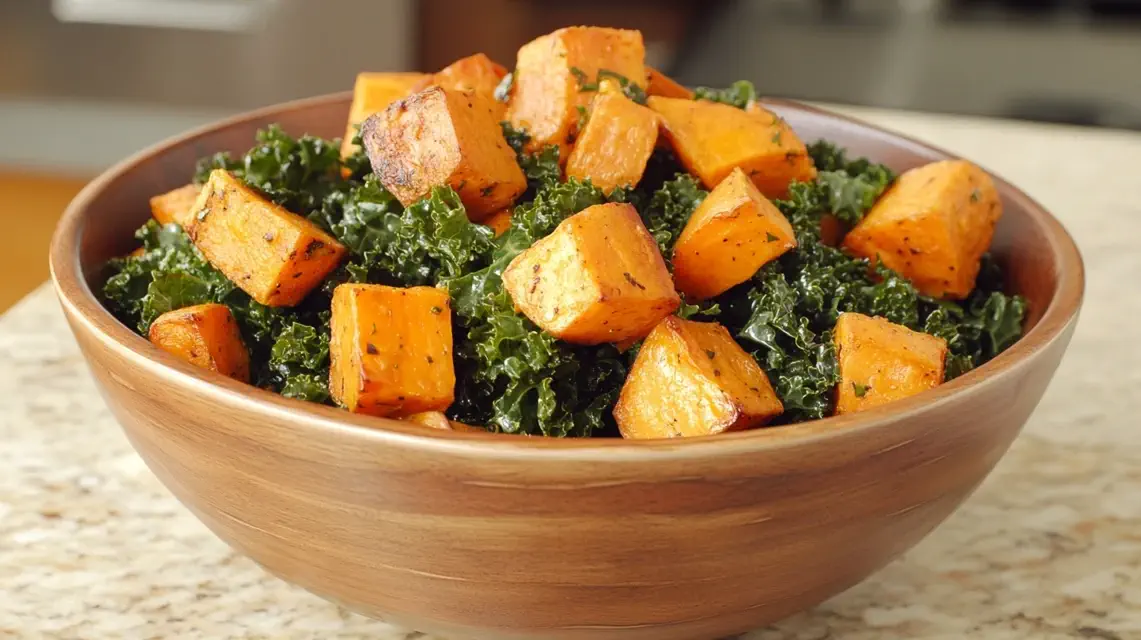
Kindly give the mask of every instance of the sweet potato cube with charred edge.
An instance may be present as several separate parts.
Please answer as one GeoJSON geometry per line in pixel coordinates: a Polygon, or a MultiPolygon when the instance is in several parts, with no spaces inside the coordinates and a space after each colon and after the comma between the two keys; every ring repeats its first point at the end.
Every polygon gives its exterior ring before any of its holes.
{"type": "Polygon", "coordinates": [[[707,435],[759,426],[783,412],[783,407],[765,373],[753,358],[739,346],[727,330],[719,324],[688,321],[669,315],[652,331],[643,343],[622,389],[613,413],[624,438],[665,438],[707,435]]]}
{"type": "Polygon", "coordinates": [[[851,253],[881,263],[910,280],[919,291],[929,296],[962,299],[973,291],[981,257],[989,248],[995,226],[1002,215],[1002,205],[991,178],[980,168],[966,161],[954,160],[933,163],[904,172],[845,239],[843,245],[851,253]]]}
{"type": "Polygon", "coordinates": [[[365,284],[342,284],[335,289],[332,302],[330,353],[330,390],[332,397],[349,411],[379,416],[404,416],[429,411],[445,411],[453,401],[455,382],[449,296],[445,291],[432,287],[399,288],[365,284]]]}
{"type": "Polygon", "coordinates": [[[496,100],[494,96],[495,90],[508,71],[505,67],[496,63],[481,52],[458,60],[436,73],[423,79],[415,88],[416,92],[432,85],[436,85],[448,89],[471,92],[477,94],[491,105],[497,122],[503,121],[507,105],[496,100]]]}
{"type": "Polygon", "coordinates": [[[189,184],[168,192],[152,197],[149,202],[153,218],[162,225],[173,223],[185,227],[189,221],[191,212],[201,190],[199,185],[189,184]]]}
{"type": "Polygon", "coordinates": [[[567,162],[566,173],[568,178],[589,179],[606,194],[618,187],[636,185],[641,179],[648,161],[654,150],[658,135],[658,117],[653,111],[634,102],[620,93],[603,91],[593,101],[589,119],[577,139],[567,162]]]}
{"type": "Polygon", "coordinates": [[[243,382],[249,382],[249,356],[247,348],[242,340],[238,326],[229,308],[221,304],[208,303],[174,310],[161,315],[152,323],[149,332],[149,340],[163,350],[204,369],[214,371],[243,382]]]}
{"type": "Polygon", "coordinates": [[[404,72],[366,72],[358,74],[355,83],[349,117],[341,148],[342,157],[347,157],[359,148],[351,143],[359,125],[370,116],[386,109],[389,105],[411,93],[414,87],[431,77],[427,74],[404,72]]]}
{"type": "Polygon", "coordinates": [[[362,126],[362,138],[373,169],[384,186],[406,206],[428,195],[432,187],[448,185],[457,192],[470,219],[477,222],[510,205],[526,188],[526,178],[516,161],[515,153],[507,143],[490,104],[471,93],[432,86],[392,105],[386,111],[371,116],[362,126]]]}
{"type": "Polygon", "coordinates": [[[292,306],[297,304],[340,263],[347,251],[336,239],[308,220],[273,203],[225,170],[212,171],[195,204],[186,231],[191,239],[209,262],[256,301],[267,306],[292,306]]]}
{"type": "Polygon", "coordinates": [[[570,27],[557,30],[527,43],[518,51],[511,95],[507,111],[507,119],[514,128],[525,130],[531,137],[526,150],[534,151],[551,144],[560,146],[560,158],[567,159],[568,137],[575,131],[579,115],[578,107],[587,107],[596,92],[592,90],[583,90],[583,86],[596,84],[600,69],[615,73],[644,88],[646,80],[644,43],[640,31],[595,27],[570,27]]]}
{"type": "Polygon", "coordinates": [[[679,237],[673,252],[674,275],[677,288],[690,299],[698,300],[716,296],[752,277],[758,269],[796,246],[795,235],[791,226],[780,210],[761,194],[741,169],[737,168],[712,190],[691,216],[679,237]]]}
{"type": "Polygon", "coordinates": [[[943,339],[912,330],[884,319],[850,312],[840,315],[834,329],[834,340],[839,364],[840,380],[837,390],[836,414],[852,413],[904,398],[935,387],[943,382],[947,345],[943,339]]]}
{"type": "Polygon", "coordinates": [[[652,237],[631,204],[612,203],[589,207],[563,221],[552,234],[540,240],[515,258],[504,272],[503,281],[517,309],[550,334],[569,342],[589,345],[643,337],[664,317],[674,312],[681,303],[667,268],[652,237]]]}
{"type": "Polygon", "coordinates": [[[816,170],[804,144],[782,119],[760,107],[743,110],[729,105],[702,100],[692,100],[651,96],[647,105],[661,116],[664,134],[683,165],[711,190],[735,168],[740,167],[767,198],[785,198],[791,181],[810,181],[816,177],[816,170]]]}
{"type": "Polygon", "coordinates": [[[512,217],[512,209],[506,208],[494,213],[482,222],[493,229],[496,238],[500,236],[510,228],[512,217]]]}
{"type": "Polygon", "coordinates": [[[652,67],[646,66],[648,85],[646,89],[647,95],[652,96],[658,96],[671,98],[694,99],[694,93],[689,89],[652,67]]]}

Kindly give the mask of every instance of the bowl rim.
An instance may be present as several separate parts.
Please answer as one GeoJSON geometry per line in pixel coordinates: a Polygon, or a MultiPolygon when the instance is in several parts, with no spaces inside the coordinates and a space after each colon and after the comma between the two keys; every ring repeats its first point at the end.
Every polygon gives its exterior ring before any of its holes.
{"type": "MultiPolygon", "coordinates": [[[[634,440],[607,438],[506,437],[510,434],[453,432],[431,429],[398,420],[350,413],[338,408],[289,398],[195,366],[161,350],[122,323],[101,304],[82,273],[79,255],[88,206],[108,185],[127,172],[170,149],[220,129],[295,110],[350,102],[352,92],[342,92],[281,103],[238,114],[163,140],[124,159],[92,180],[67,206],[54,232],[49,252],[50,279],[75,333],[81,328],[127,362],[172,385],[188,389],[208,402],[238,403],[248,410],[342,437],[370,439],[382,444],[411,446],[446,453],[495,458],[538,457],[546,459],[636,461],[704,457],[714,454],[737,455],[804,445],[841,435],[857,436],[918,415],[963,396],[989,382],[1014,375],[1030,365],[1035,355],[1062,337],[1077,318],[1084,293],[1084,262],[1069,232],[1042,205],[996,173],[987,170],[1002,193],[1027,212],[1032,222],[1045,230],[1057,279],[1050,301],[1036,325],[1008,349],[976,369],[926,392],[861,412],[788,425],[679,439],[634,440]]],[[[921,152],[953,159],[959,156],[906,135],[818,107],[791,100],[766,99],[766,105],[788,108],[831,119],[921,152]]]]}

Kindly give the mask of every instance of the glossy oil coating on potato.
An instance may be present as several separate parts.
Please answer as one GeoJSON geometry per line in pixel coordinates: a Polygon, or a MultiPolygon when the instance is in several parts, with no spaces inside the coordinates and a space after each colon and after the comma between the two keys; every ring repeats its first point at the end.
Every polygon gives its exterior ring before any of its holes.
{"type": "Polygon", "coordinates": [[[507,105],[496,100],[494,94],[496,88],[508,71],[505,67],[493,61],[482,52],[460,59],[436,73],[421,80],[415,88],[416,92],[433,85],[449,89],[475,93],[488,102],[492,109],[496,121],[503,121],[507,105]]]}
{"type": "Polygon", "coordinates": [[[760,426],[783,412],[783,407],[764,372],[753,358],[739,346],[726,329],[719,324],[688,321],[671,315],[665,318],[644,341],[622,389],[613,413],[624,438],[664,438],[706,435],[760,426]]]}
{"type": "Polygon", "coordinates": [[[367,72],[358,74],[355,82],[350,112],[345,134],[342,140],[341,152],[346,158],[358,149],[352,142],[357,132],[357,128],[368,117],[385,109],[394,102],[407,96],[419,84],[430,77],[426,74],[409,72],[367,72]]]}
{"type": "Polygon", "coordinates": [[[503,281],[517,308],[533,322],[555,336],[572,343],[593,344],[622,341],[644,336],[665,316],[675,312],[680,302],[667,268],[654,240],[631,205],[622,202],[589,207],[563,221],[552,234],[540,240],[516,257],[504,272],[503,281]]]}
{"type": "Polygon", "coordinates": [[[589,179],[607,195],[618,187],[638,185],[655,146],[658,135],[658,117],[653,111],[632,101],[617,90],[603,89],[592,102],[589,119],[577,138],[567,163],[566,174],[568,178],[589,179]]]}
{"type": "Polygon", "coordinates": [[[507,143],[490,104],[471,93],[432,86],[392,105],[385,111],[372,116],[361,126],[362,138],[374,171],[383,185],[406,206],[427,195],[433,187],[447,185],[457,191],[470,219],[477,222],[510,205],[526,188],[526,178],[516,161],[515,153],[507,143]]]}
{"type": "Polygon", "coordinates": [[[672,98],[693,99],[694,95],[692,91],[684,86],[678,83],[653,67],[646,66],[648,82],[646,90],[648,96],[658,96],[672,98]]]}
{"type": "Polygon", "coordinates": [[[165,351],[205,369],[217,372],[243,382],[249,382],[249,356],[247,348],[242,340],[238,326],[229,308],[221,304],[208,303],[174,310],[161,315],[153,322],[149,330],[149,338],[151,342],[165,351]]]}
{"type": "Polygon", "coordinates": [[[774,114],[757,106],[744,110],[725,104],[702,100],[692,100],[651,96],[646,104],[662,117],[663,131],[679,159],[689,171],[700,178],[707,188],[712,189],[735,168],[740,167],[767,198],[784,198],[787,194],[788,185],[794,180],[809,181],[815,178],[816,171],[805,146],[788,124],[774,114]]]}
{"type": "Polygon", "coordinates": [[[455,378],[452,351],[450,300],[447,293],[434,287],[400,288],[366,284],[342,284],[335,289],[332,304],[329,383],[331,396],[349,411],[380,416],[405,416],[427,411],[445,411],[453,401],[455,378]]]}
{"type": "Polygon", "coordinates": [[[511,126],[527,131],[531,138],[526,149],[534,151],[551,144],[560,146],[560,157],[565,160],[568,152],[568,138],[575,130],[579,115],[578,107],[587,107],[596,92],[582,89],[584,83],[589,86],[597,82],[599,70],[606,70],[624,77],[634,84],[644,87],[646,80],[644,43],[640,31],[594,27],[567,27],[540,37],[524,45],[518,52],[507,116],[511,126]]]}
{"type": "Polygon", "coordinates": [[[777,258],[796,246],[795,233],[782,212],[759,192],[742,170],[738,168],[722,181],[705,199],[692,214],[678,239],[673,252],[674,275],[677,288],[690,299],[698,300],[716,296],[752,277],[760,267],[777,258]]]}
{"type": "Polygon", "coordinates": [[[165,193],[152,197],[149,202],[153,218],[162,225],[174,223],[185,227],[189,220],[192,209],[202,188],[198,185],[188,184],[165,193]]]}
{"type": "Polygon", "coordinates": [[[943,382],[947,346],[943,339],[896,324],[882,318],[853,313],[842,313],[834,328],[834,339],[840,371],[840,382],[837,388],[836,414],[856,412],[910,396],[935,387],[943,382]]]}
{"type": "Polygon", "coordinates": [[[920,292],[930,296],[963,299],[973,290],[982,255],[989,249],[995,227],[1002,214],[1002,205],[992,180],[982,169],[964,160],[951,160],[933,163],[904,172],[844,240],[844,247],[856,255],[879,261],[910,280],[920,292]]]}
{"type": "Polygon", "coordinates": [[[219,169],[212,172],[193,208],[193,214],[186,229],[190,238],[210,263],[255,300],[269,306],[292,306],[298,303],[338,265],[346,253],[346,249],[334,238],[311,222],[271,202],[225,170],[219,169]]]}

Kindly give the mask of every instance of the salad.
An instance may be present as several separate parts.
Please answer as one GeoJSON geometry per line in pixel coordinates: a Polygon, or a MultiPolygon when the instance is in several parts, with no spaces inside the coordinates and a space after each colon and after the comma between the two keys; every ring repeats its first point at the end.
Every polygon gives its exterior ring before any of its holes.
{"type": "Polygon", "coordinates": [[[749,82],[690,91],[646,64],[642,35],[638,31],[571,26],[522,46],[512,72],[478,53],[435,73],[361,73],[343,140],[291,136],[275,125],[259,132],[248,153],[202,158],[188,185],[150,199],[153,218],[135,233],[142,246],[111,262],[101,297],[109,310],[160,348],[203,367],[294,399],[340,406],[348,411],[409,420],[431,428],[564,437],[659,438],[702,435],[805,421],[867,409],[930,389],[991,359],[1020,338],[1026,302],[1002,292],[1002,271],[986,254],[1003,208],[989,175],[966,161],[940,161],[899,174],[823,140],[804,142],[782,117],[766,109],[749,82]]]}

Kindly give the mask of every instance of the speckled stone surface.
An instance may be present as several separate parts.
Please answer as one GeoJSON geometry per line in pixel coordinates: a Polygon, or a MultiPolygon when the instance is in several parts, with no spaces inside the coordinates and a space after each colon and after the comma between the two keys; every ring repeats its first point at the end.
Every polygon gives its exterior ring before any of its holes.
{"type": "MultiPolygon", "coordinates": [[[[1141,314],[1141,182],[1141,135],[856,109],[855,114],[959,152],[1022,186],[1062,218],[1083,249],[1088,269],[1088,299],[1070,351],[1038,411],[995,473],[961,509],[915,549],[861,585],[808,612],[745,636],[746,640],[1058,639],[1062,638],[1141,639],[1141,435],[1136,398],[1141,385],[1141,346],[1134,327],[1141,314]]],[[[271,577],[216,539],[171,497],[133,452],[98,395],[49,289],[40,289],[0,319],[0,638],[367,638],[385,640],[428,637],[355,616],[271,577]]]]}

